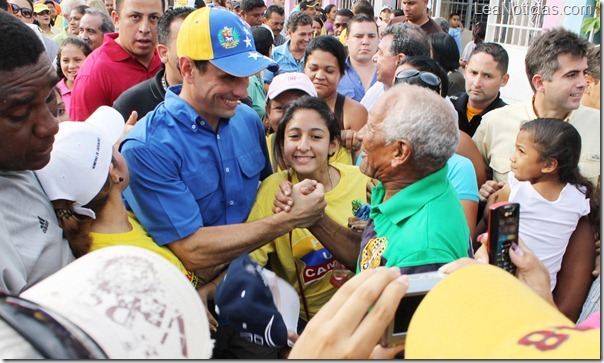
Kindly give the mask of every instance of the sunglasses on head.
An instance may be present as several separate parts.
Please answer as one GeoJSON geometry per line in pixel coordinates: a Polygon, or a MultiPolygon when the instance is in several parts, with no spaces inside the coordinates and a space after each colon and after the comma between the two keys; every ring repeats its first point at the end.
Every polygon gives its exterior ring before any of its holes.
{"type": "Polygon", "coordinates": [[[426,72],[413,69],[405,69],[397,73],[395,79],[395,84],[404,83],[410,83],[405,80],[413,78],[418,77],[420,81],[430,88],[434,89],[438,92],[441,82],[440,78],[434,74],[430,72],[426,72]]]}
{"type": "Polygon", "coordinates": [[[10,6],[13,14],[17,15],[20,11],[23,17],[27,19],[31,18],[33,16],[33,12],[31,9],[27,8],[22,8],[15,4],[11,3],[10,2],[10,6]]]}

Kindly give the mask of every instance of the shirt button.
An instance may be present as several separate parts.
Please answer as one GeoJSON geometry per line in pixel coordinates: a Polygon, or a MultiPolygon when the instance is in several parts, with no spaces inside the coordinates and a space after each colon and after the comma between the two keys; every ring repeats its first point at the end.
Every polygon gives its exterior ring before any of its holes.
{"type": "Polygon", "coordinates": [[[219,141],[220,139],[220,135],[218,133],[217,138],[219,141]]]}
{"type": "Polygon", "coordinates": [[[227,173],[230,172],[230,169],[227,167],[225,170],[227,173]]]}
{"type": "Polygon", "coordinates": [[[200,123],[202,126],[206,124],[204,123],[206,122],[202,121],[200,123]]]}
{"type": "Polygon", "coordinates": [[[230,205],[234,205],[234,201],[232,199],[229,203],[230,205]]]}
{"type": "Polygon", "coordinates": [[[192,127],[192,129],[196,129],[196,125],[194,124],[190,127],[192,127]]]}

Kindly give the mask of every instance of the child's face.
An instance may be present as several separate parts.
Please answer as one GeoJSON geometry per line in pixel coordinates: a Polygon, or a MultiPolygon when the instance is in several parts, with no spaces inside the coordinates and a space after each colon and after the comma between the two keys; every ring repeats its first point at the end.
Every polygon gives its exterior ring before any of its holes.
{"type": "Polygon", "coordinates": [[[450,26],[454,28],[456,28],[460,26],[460,17],[456,15],[449,19],[450,26]]]}
{"type": "Polygon", "coordinates": [[[532,184],[540,179],[546,171],[547,161],[541,161],[541,156],[539,152],[535,147],[533,134],[527,131],[521,130],[518,134],[516,139],[515,150],[510,159],[511,161],[511,170],[514,174],[515,178],[521,181],[530,181],[532,184]]]}

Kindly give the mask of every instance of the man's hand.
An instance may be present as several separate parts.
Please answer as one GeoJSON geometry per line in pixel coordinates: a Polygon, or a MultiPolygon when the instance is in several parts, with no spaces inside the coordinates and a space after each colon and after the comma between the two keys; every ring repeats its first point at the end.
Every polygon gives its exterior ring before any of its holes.
{"type": "Polygon", "coordinates": [[[294,185],[291,194],[293,200],[293,204],[289,213],[292,217],[296,228],[306,228],[316,223],[323,215],[327,203],[324,197],[325,195],[323,185],[313,180],[306,179],[294,185]]]}
{"type": "MultiPolygon", "coordinates": [[[[273,213],[278,213],[282,211],[289,212],[294,203],[293,199],[291,195],[293,187],[293,183],[289,181],[285,180],[279,183],[279,190],[276,192],[274,202],[273,213]]],[[[302,194],[306,195],[312,193],[315,189],[318,183],[314,180],[309,180],[310,183],[305,182],[306,178],[304,181],[305,183],[300,190],[302,194]]]]}
{"type": "Polygon", "coordinates": [[[308,324],[291,351],[289,358],[301,359],[365,359],[380,353],[375,351],[378,342],[394,315],[399,302],[407,290],[409,284],[407,275],[401,276],[399,268],[390,268],[379,268],[366,270],[352,278],[338,290],[332,298],[325,304],[308,324]]]}
{"type": "Polygon", "coordinates": [[[136,123],[137,121],[138,116],[137,111],[132,111],[132,112],[125,124],[124,130],[122,134],[117,141],[114,146],[115,146],[117,150],[123,139],[136,123]]]}
{"type": "Polygon", "coordinates": [[[493,180],[487,180],[481,187],[479,191],[479,198],[481,202],[486,202],[491,195],[505,186],[507,184],[504,182],[497,182],[493,180]]]}
{"type": "Polygon", "coordinates": [[[341,144],[344,148],[350,152],[357,152],[359,149],[360,151],[361,143],[357,138],[357,134],[358,132],[354,130],[342,130],[341,133],[341,144]]]}

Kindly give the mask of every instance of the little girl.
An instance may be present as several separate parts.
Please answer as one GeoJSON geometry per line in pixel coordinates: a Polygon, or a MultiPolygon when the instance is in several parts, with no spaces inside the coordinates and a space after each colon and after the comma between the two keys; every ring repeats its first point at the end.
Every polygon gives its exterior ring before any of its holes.
{"type": "MultiPolygon", "coordinates": [[[[488,203],[506,200],[520,203],[519,236],[535,253],[548,269],[550,274],[550,287],[552,292],[556,286],[557,275],[561,268],[564,255],[571,235],[574,231],[580,218],[590,212],[589,200],[594,186],[579,173],[578,164],[581,148],[581,137],[573,126],[559,119],[541,118],[526,123],[521,127],[516,140],[515,151],[511,158],[511,171],[508,175],[508,184],[500,192],[493,195],[488,203]]],[[[586,264],[594,262],[590,259],[586,264]]]]}
{"type": "Polygon", "coordinates": [[[60,92],[66,110],[69,110],[70,106],[71,94],[76,74],[83,63],[92,50],[88,44],[79,38],[73,37],[68,37],[63,42],[59,50],[57,57],[57,68],[59,76],[63,79],[56,85],[60,92]]]}

